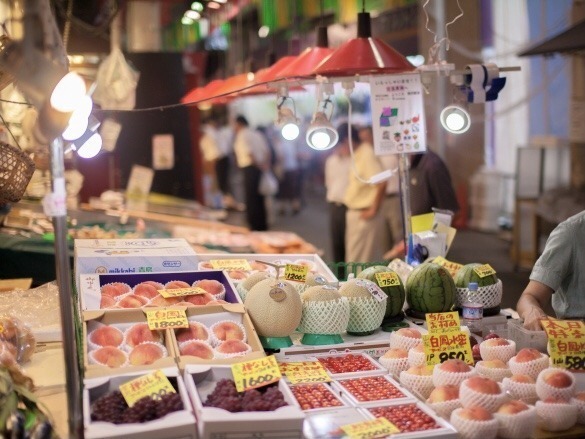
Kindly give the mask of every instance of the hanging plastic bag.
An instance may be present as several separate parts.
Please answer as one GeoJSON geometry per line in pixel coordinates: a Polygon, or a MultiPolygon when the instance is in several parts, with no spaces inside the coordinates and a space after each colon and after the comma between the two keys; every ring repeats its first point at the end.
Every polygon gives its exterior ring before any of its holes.
{"type": "Polygon", "coordinates": [[[122,51],[118,48],[113,48],[110,54],[103,60],[98,69],[96,76],[96,88],[92,99],[104,109],[123,109],[127,110],[135,108],[136,88],[140,74],[126,61],[122,51]]]}
{"type": "Polygon", "coordinates": [[[274,196],[278,192],[279,184],[277,179],[271,170],[263,171],[260,180],[258,189],[260,194],[264,196],[274,196]]]}

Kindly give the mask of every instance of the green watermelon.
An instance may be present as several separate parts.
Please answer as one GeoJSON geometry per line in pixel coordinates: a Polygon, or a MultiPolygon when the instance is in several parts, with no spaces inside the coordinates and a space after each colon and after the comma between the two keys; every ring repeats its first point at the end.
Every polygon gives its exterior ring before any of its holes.
{"type": "Polygon", "coordinates": [[[426,262],[416,267],[409,276],[406,282],[406,299],[409,307],[415,311],[424,313],[435,312],[443,312],[450,311],[453,307],[456,295],[456,289],[454,281],[447,269],[437,264],[426,262]]]}
{"type": "Polygon", "coordinates": [[[479,263],[471,263],[466,265],[465,265],[460,269],[457,272],[454,278],[455,283],[457,288],[467,288],[470,282],[476,282],[478,285],[478,287],[483,287],[491,285],[496,284],[498,280],[496,274],[489,275],[482,278],[474,271],[475,268],[484,265],[479,263]]]}
{"type": "Polygon", "coordinates": [[[401,313],[405,300],[405,289],[401,279],[399,284],[391,286],[380,286],[376,277],[376,273],[388,272],[393,273],[400,278],[393,270],[385,266],[377,265],[365,269],[359,273],[357,277],[360,278],[367,279],[377,284],[388,297],[384,318],[396,317],[401,313]]]}

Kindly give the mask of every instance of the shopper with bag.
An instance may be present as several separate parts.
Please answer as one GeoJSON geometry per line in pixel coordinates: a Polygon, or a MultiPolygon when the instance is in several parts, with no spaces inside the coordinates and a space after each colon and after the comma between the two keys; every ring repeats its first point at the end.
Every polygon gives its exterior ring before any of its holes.
{"type": "Polygon", "coordinates": [[[261,177],[265,171],[270,171],[270,152],[266,139],[261,133],[254,129],[250,128],[247,119],[243,116],[239,114],[235,120],[234,128],[235,136],[234,149],[237,165],[242,171],[244,183],[244,199],[246,206],[246,219],[251,230],[258,231],[263,231],[268,229],[267,222],[267,214],[265,202],[265,196],[260,191],[261,177]]]}

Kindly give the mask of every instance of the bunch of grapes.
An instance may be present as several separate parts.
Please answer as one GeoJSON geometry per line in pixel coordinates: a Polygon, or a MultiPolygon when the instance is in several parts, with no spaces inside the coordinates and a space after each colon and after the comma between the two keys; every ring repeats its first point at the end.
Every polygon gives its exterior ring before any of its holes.
{"type": "Polygon", "coordinates": [[[226,379],[221,379],[218,383],[203,405],[211,407],[221,408],[231,412],[252,411],[271,411],[288,404],[284,401],[284,397],[280,391],[276,386],[271,386],[263,388],[264,392],[256,389],[252,389],[241,393],[237,392],[235,384],[232,380],[226,379]]]}
{"type": "Polygon", "coordinates": [[[172,412],[182,410],[183,404],[179,393],[172,393],[164,395],[160,400],[156,400],[149,397],[140,398],[132,407],[128,407],[127,403],[119,390],[115,390],[100,397],[92,404],[91,411],[91,415],[92,421],[97,421],[110,422],[115,424],[136,423],[141,423],[160,418],[172,412]]]}

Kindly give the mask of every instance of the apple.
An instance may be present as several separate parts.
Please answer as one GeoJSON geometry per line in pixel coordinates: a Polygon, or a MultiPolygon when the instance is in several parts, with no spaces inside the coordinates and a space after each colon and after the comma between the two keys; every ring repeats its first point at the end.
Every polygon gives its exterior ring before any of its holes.
{"type": "Polygon", "coordinates": [[[495,359],[491,360],[485,360],[481,362],[482,367],[491,368],[502,369],[506,369],[507,367],[506,363],[499,359],[495,359]]]}
{"type": "Polygon", "coordinates": [[[396,331],[397,336],[398,335],[399,335],[410,338],[414,338],[421,339],[421,334],[418,330],[409,328],[401,328],[396,331]]]}
{"type": "Polygon", "coordinates": [[[533,384],[535,383],[535,379],[531,376],[526,374],[515,374],[510,377],[510,380],[519,383],[533,384]]]}
{"type": "Polygon", "coordinates": [[[405,349],[399,348],[391,348],[384,354],[382,358],[389,359],[395,359],[406,358],[408,357],[408,353],[405,349]]]}
{"type": "Polygon", "coordinates": [[[527,410],[529,408],[527,404],[520,400],[511,400],[504,403],[500,406],[496,412],[497,413],[511,415],[527,410]]]}
{"type": "Polygon", "coordinates": [[[432,369],[428,367],[425,365],[416,365],[418,366],[413,366],[407,369],[406,372],[413,375],[432,376],[432,369]]]}
{"type": "Polygon", "coordinates": [[[547,384],[553,387],[558,388],[565,388],[570,387],[573,383],[573,377],[568,373],[561,370],[551,370],[543,373],[542,380],[547,384]]]}
{"type": "Polygon", "coordinates": [[[521,348],[517,353],[515,357],[515,361],[519,363],[527,362],[532,361],[541,357],[542,355],[539,351],[533,348],[521,348]]]}
{"type": "Polygon", "coordinates": [[[480,348],[479,344],[475,344],[472,348],[472,353],[473,357],[476,361],[482,359],[480,352],[480,348]]]}
{"type": "Polygon", "coordinates": [[[473,376],[463,381],[466,383],[467,387],[477,392],[487,394],[496,395],[501,393],[501,390],[497,382],[489,378],[478,376],[473,376]]]}
{"type": "Polygon", "coordinates": [[[509,345],[510,343],[509,341],[503,338],[493,338],[489,339],[482,342],[482,345],[486,347],[505,346],[509,345]]]}
{"type": "Polygon", "coordinates": [[[459,390],[458,386],[452,385],[441,385],[434,388],[431,392],[426,402],[433,403],[438,403],[453,400],[459,398],[459,390]]]}
{"type": "Polygon", "coordinates": [[[495,339],[495,338],[499,338],[501,337],[497,334],[493,332],[490,332],[489,334],[484,337],[484,340],[495,339]]]}
{"type": "Polygon", "coordinates": [[[493,419],[493,417],[489,411],[482,407],[478,406],[471,406],[460,409],[457,414],[464,419],[478,421],[487,421],[493,419]]]}
{"type": "Polygon", "coordinates": [[[437,366],[443,371],[447,372],[458,373],[465,373],[470,371],[471,367],[466,363],[462,360],[458,359],[449,359],[437,366]]]}

